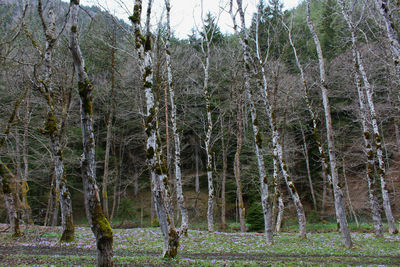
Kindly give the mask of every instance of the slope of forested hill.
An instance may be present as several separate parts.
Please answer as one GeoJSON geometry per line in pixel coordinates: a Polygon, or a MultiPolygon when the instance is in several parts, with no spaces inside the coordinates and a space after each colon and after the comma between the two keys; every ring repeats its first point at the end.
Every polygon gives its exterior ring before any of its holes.
{"type": "MultiPolygon", "coordinates": [[[[251,62],[250,83],[260,134],[255,137],[246,87],[244,61],[241,41],[237,34],[223,35],[211,13],[205,19],[204,29],[183,40],[172,37],[170,50],[177,116],[177,131],[181,139],[181,163],[184,193],[191,225],[206,225],[207,203],[207,171],[212,171],[215,191],[215,225],[225,216],[228,222],[239,221],[239,208],[244,208],[248,227],[253,230],[263,230],[259,172],[255,144],[262,143],[261,155],[265,163],[267,185],[280,189],[285,208],[284,217],[289,225],[298,219],[289,188],[284,180],[284,171],[289,173],[305,210],[306,216],[310,221],[334,220],[335,212],[333,190],[324,171],[315,132],[319,132],[321,146],[329,155],[317,52],[306,19],[306,0],[290,11],[283,11],[280,1],[261,1],[259,16],[254,13],[251,25],[247,25],[251,62]],[[264,67],[270,103],[287,169],[274,164],[274,143],[263,93],[257,89],[262,83],[261,65],[264,67]],[[302,80],[288,36],[289,28],[308,87],[308,97],[315,114],[315,129],[305,98],[302,80]],[[209,40],[209,75],[208,88],[210,105],[208,111],[203,88],[205,54],[209,40]],[[207,111],[211,113],[212,131],[210,139],[212,167],[207,169],[206,137],[208,124],[207,111]],[[241,184],[243,207],[238,204],[237,178],[241,184]],[[256,61],[256,33],[263,63],[256,61]]],[[[399,83],[384,25],[373,1],[354,1],[350,16],[356,23],[357,48],[373,92],[372,99],[362,100],[366,107],[372,100],[377,114],[368,113],[365,121],[370,133],[363,131],[355,74],[350,33],[339,4],[333,0],[311,1],[311,20],[320,39],[327,75],[325,84],[328,89],[339,186],[343,192],[348,220],[371,221],[364,137],[369,136],[373,163],[371,171],[376,182],[373,186],[381,207],[382,203],[380,175],[384,166],[386,186],[395,218],[399,217],[400,183],[399,83]],[[379,138],[372,130],[374,119],[377,123],[379,138]],[[382,151],[382,167],[377,151],[382,151]]],[[[150,173],[147,166],[145,120],[146,104],[133,27],[97,7],[84,7],[80,10],[79,37],[89,79],[93,84],[93,109],[97,182],[101,189],[106,168],[108,180],[107,196],[110,215],[116,222],[131,221],[134,225],[158,223],[152,206],[150,173]],[[106,153],[110,154],[105,168],[106,153]]],[[[15,179],[12,186],[19,195],[21,212],[30,206],[35,224],[55,225],[59,221],[54,169],[47,130],[46,102],[38,86],[44,77],[43,52],[45,48],[45,37],[35,1],[31,1],[22,23],[23,0],[3,0],[0,4],[0,121],[1,137],[0,158],[15,179]],[[21,97],[15,118],[9,123],[10,115],[21,97]]],[[[53,54],[51,80],[60,131],[66,179],[70,191],[75,221],[85,221],[81,174],[82,141],[79,102],[75,72],[69,48],[69,27],[65,26],[68,3],[59,2],[56,9],[57,32],[63,29],[53,54]]],[[[159,139],[173,194],[173,210],[177,212],[174,158],[175,152],[168,90],[165,49],[166,25],[163,21],[151,34],[153,49],[153,89],[158,105],[159,139]]],[[[0,200],[0,221],[7,222],[5,203],[0,200]]],[[[270,191],[275,215],[278,211],[278,195],[270,191]]],[[[398,9],[392,15],[394,22],[399,20],[398,9]]],[[[366,85],[363,79],[360,85],[363,91],[366,85]]],[[[385,214],[380,206],[383,219],[385,214]]]]}

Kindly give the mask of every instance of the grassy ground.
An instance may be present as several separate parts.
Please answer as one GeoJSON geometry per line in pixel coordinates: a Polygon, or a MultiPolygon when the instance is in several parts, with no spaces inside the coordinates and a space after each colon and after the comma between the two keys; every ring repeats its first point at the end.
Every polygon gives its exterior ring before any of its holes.
{"type": "MultiPolygon", "coordinates": [[[[227,233],[221,232],[209,233],[205,231],[189,230],[188,236],[182,239],[179,249],[179,255],[176,259],[167,261],[160,258],[162,247],[162,237],[158,228],[135,228],[131,229],[114,229],[114,260],[117,265],[127,264],[134,266],[232,266],[289,265],[293,266],[302,265],[314,266],[326,265],[338,266],[342,265],[389,266],[400,266],[400,235],[386,235],[382,238],[375,238],[372,233],[351,233],[354,244],[353,249],[346,249],[343,245],[340,234],[336,232],[316,233],[309,233],[307,240],[300,240],[296,234],[291,232],[285,233],[275,236],[275,245],[267,246],[264,241],[264,235],[259,233],[227,233]]],[[[15,239],[8,233],[2,232],[0,236],[0,265],[95,265],[95,247],[93,235],[88,227],[76,227],[76,241],[71,243],[59,243],[61,228],[32,226],[25,229],[22,237],[15,239]]],[[[5,229],[7,225],[0,225],[0,229],[5,229]]]]}

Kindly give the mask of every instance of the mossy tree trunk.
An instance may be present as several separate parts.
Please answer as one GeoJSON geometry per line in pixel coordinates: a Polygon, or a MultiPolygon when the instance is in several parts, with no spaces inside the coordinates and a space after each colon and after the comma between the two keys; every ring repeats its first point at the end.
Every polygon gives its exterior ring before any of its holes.
{"type": "Polygon", "coordinates": [[[40,16],[46,40],[46,49],[43,58],[45,72],[44,77],[40,82],[39,88],[47,104],[47,116],[44,130],[43,132],[49,135],[50,143],[50,148],[52,155],[56,184],[55,187],[58,191],[59,196],[58,200],[60,204],[61,212],[61,219],[63,230],[61,241],[69,242],[74,240],[74,230],[71,197],[67,185],[63,160],[63,151],[61,141],[60,127],[56,112],[56,103],[55,94],[53,90],[52,79],[53,69],[52,54],[58,39],[56,31],[56,15],[54,10],[55,6],[55,0],[50,0],[47,4],[47,12],[48,22],[45,21],[42,6],[42,1],[38,0],[38,12],[40,16]]]}
{"type": "Polygon", "coordinates": [[[7,173],[8,169],[4,163],[0,161],[0,185],[2,186],[4,199],[8,217],[10,225],[10,229],[13,237],[17,237],[21,236],[21,231],[19,223],[18,208],[18,202],[16,190],[15,185],[16,180],[13,176],[11,180],[6,176],[10,176],[10,173],[7,173]]]}
{"type": "Polygon", "coordinates": [[[134,35],[140,70],[142,75],[143,85],[146,101],[145,131],[147,136],[146,149],[147,163],[151,172],[153,197],[155,204],[156,212],[164,240],[163,247],[163,252],[162,256],[166,258],[174,258],[177,254],[179,243],[179,233],[175,230],[174,217],[172,211],[172,206],[169,180],[167,167],[161,151],[161,139],[158,132],[158,116],[159,105],[154,96],[153,87],[153,69],[152,46],[150,27],[150,21],[152,1],[148,2],[146,22],[146,32],[145,37],[142,33],[141,26],[142,0],[135,0],[134,8],[134,12],[130,19],[133,25],[134,35]]]}
{"type": "Polygon", "coordinates": [[[238,7],[241,14],[241,25],[243,30],[239,34],[238,26],[236,22],[235,13],[233,11],[233,0],[230,0],[230,13],[233,21],[235,33],[240,37],[240,42],[243,52],[245,90],[250,108],[250,112],[251,116],[255,147],[258,167],[261,196],[261,201],[264,220],[266,241],[269,245],[273,244],[272,199],[268,186],[268,180],[262,153],[262,144],[263,138],[259,128],[256,108],[253,99],[250,83],[251,69],[250,65],[251,63],[251,59],[247,34],[245,30],[244,17],[241,0],[237,0],[238,7]]]}
{"type": "MultiPolygon", "coordinates": [[[[6,209],[10,224],[10,229],[12,232],[14,237],[18,237],[21,236],[21,231],[19,223],[18,214],[18,197],[16,187],[17,180],[5,164],[0,160],[0,185],[2,188],[6,209]]],[[[7,123],[5,129],[0,138],[0,148],[6,143],[6,139],[10,132],[17,116],[19,108],[22,102],[25,98],[29,90],[28,87],[22,95],[15,103],[12,113],[11,113],[7,123]]]]}
{"type": "Polygon", "coordinates": [[[189,219],[184,197],[183,192],[182,178],[181,169],[181,144],[177,126],[177,110],[175,102],[175,90],[173,84],[173,80],[171,64],[170,39],[171,34],[170,23],[170,10],[171,8],[169,0],[165,0],[165,4],[167,13],[167,25],[166,44],[165,42],[166,50],[166,60],[168,80],[168,87],[170,96],[171,110],[171,119],[173,131],[175,150],[175,170],[176,184],[177,200],[178,204],[181,214],[182,221],[181,222],[180,233],[186,235],[189,223],[189,219]]]}
{"type": "Polygon", "coordinates": [[[389,232],[392,234],[398,233],[392,211],[391,206],[390,199],[385,177],[385,160],[384,160],[381,137],[377,120],[377,115],[375,110],[375,106],[373,98],[373,91],[370,84],[368,79],[367,74],[363,66],[361,55],[358,51],[357,56],[359,70],[362,78],[363,84],[365,89],[368,109],[372,125],[375,149],[376,156],[378,160],[378,166],[377,170],[380,180],[384,211],[389,225],[389,232]]]}
{"type": "Polygon", "coordinates": [[[337,166],[333,133],[332,122],[329,100],[328,95],[328,90],[326,82],[325,68],[325,64],[319,39],[310,18],[310,0],[307,0],[306,4],[307,12],[307,24],[312,35],[317,51],[318,59],[319,63],[320,79],[320,87],[322,95],[327,135],[328,149],[329,158],[330,166],[330,170],[335,201],[335,205],[336,215],[338,221],[340,225],[340,229],[344,243],[346,248],[352,248],[352,243],[350,233],[348,228],[343,192],[340,183],[339,183],[337,166]]]}
{"type": "Polygon", "coordinates": [[[74,64],[78,85],[78,90],[80,98],[80,108],[83,148],[83,152],[81,160],[81,164],[82,176],[85,200],[85,206],[87,218],[96,240],[97,254],[97,266],[112,266],[113,251],[112,247],[113,243],[113,234],[109,223],[105,216],[101,207],[98,187],[96,183],[95,160],[95,148],[93,126],[92,93],[94,89],[85,70],[85,66],[78,39],[78,24],[79,0],[71,0],[70,5],[70,41],[69,46],[74,64]]]}
{"type": "Polygon", "coordinates": [[[386,32],[388,38],[390,42],[390,46],[392,53],[393,62],[397,73],[398,78],[400,79],[400,44],[398,36],[399,33],[397,32],[395,27],[396,23],[392,15],[394,10],[399,7],[398,0],[397,3],[397,7],[394,7],[395,3],[392,3],[395,1],[385,0],[375,0],[376,6],[385,24],[386,32]]]}
{"type": "MultiPolygon", "coordinates": [[[[322,174],[324,185],[324,191],[322,205],[321,209],[323,212],[325,207],[326,185],[326,178],[328,181],[330,186],[332,187],[332,179],[330,170],[329,163],[326,153],[321,141],[320,132],[318,128],[318,124],[317,117],[311,102],[309,91],[309,87],[305,76],[303,67],[299,60],[296,48],[293,41],[291,33],[291,29],[283,23],[284,27],[288,30],[288,38],[294,54],[296,65],[299,70],[303,86],[305,102],[306,102],[307,109],[310,114],[313,124],[313,136],[317,146],[321,160],[322,170],[322,174]]],[[[314,206],[316,206],[315,203],[315,195],[313,198],[314,206]]],[[[306,144],[304,139],[305,146],[306,144]]],[[[308,159],[308,156],[305,157],[308,159]]]]}
{"type": "MultiPolygon", "coordinates": [[[[256,31],[256,50],[257,60],[259,64],[261,71],[262,81],[259,86],[260,91],[262,96],[262,101],[264,105],[268,119],[272,137],[272,141],[276,156],[280,166],[282,173],[284,179],[296,209],[298,219],[299,227],[299,233],[301,238],[306,238],[306,219],[304,209],[294,184],[290,176],[283,151],[282,142],[279,131],[277,125],[275,116],[275,112],[271,104],[271,98],[269,94],[265,68],[264,67],[264,61],[261,57],[258,39],[258,26],[259,18],[257,18],[256,31]]],[[[239,8],[239,13],[241,17],[243,27],[244,23],[244,13],[239,8]]],[[[275,92],[277,89],[275,87],[275,92]]]]}
{"type": "MultiPolygon", "coordinates": [[[[365,93],[364,99],[366,99],[366,104],[365,113],[368,113],[372,126],[376,156],[378,160],[378,175],[380,179],[383,205],[389,227],[389,232],[392,234],[398,233],[392,211],[389,194],[386,183],[385,176],[385,164],[382,146],[382,140],[379,129],[373,96],[373,92],[372,87],[369,81],[368,76],[365,70],[360,51],[358,50],[357,45],[356,33],[357,25],[353,21],[351,16],[352,11],[348,8],[343,0],[338,0],[342,10],[342,13],[347,23],[351,33],[352,39],[353,61],[355,61],[356,70],[361,76],[365,93]]],[[[385,4],[383,0],[381,8],[385,8],[385,4]]],[[[368,151],[373,153],[373,150],[368,151]]],[[[360,85],[362,83],[356,82],[360,85]]]]}
{"type": "Polygon", "coordinates": [[[363,134],[364,148],[364,152],[366,156],[366,174],[368,186],[368,192],[371,209],[372,218],[374,226],[375,234],[378,237],[382,237],[383,233],[381,213],[379,206],[378,198],[376,194],[376,182],[374,166],[375,166],[375,155],[371,143],[371,137],[372,135],[370,127],[368,125],[368,112],[366,108],[366,98],[365,93],[362,87],[359,68],[359,63],[357,54],[359,53],[357,46],[356,27],[350,17],[343,1],[339,1],[342,11],[344,17],[350,30],[352,43],[351,50],[352,48],[352,58],[354,70],[354,78],[357,91],[360,110],[360,117],[363,134]]]}

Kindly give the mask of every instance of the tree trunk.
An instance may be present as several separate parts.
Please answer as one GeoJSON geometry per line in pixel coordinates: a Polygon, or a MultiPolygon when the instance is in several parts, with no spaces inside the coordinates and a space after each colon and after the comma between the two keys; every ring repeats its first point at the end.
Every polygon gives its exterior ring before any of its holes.
{"type": "Polygon", "coordinates": [[[317,211],[317,203],[314,191],[313,185],[310,168],[309,160],[308,149],[304,132],[302,127],[301,125],[301,129],[303,141],[303,145],[304,145],[303,149],[306,162],[307,175],[310,189],[313,202],[313,206],[315,211],[317,211]]]}
{"type": "Polygon", "coordinates": [[[106,124],[107,131],[106,136],[106,145],[104,165],[104,171],[102,184],[103,212],[107,219],[110,219],[108,204],[108,194],[107,190],[109,171],[109,162],[111,141],[112,123],[114,115],[115,107],[115,69],[116,37],[116,26],[114,25],[113,29],[112,38],[111,61],[111,86],[109,102],[108,107],[109,108],[108,112],[108,116],[106,124]]]}
{"type": "Polygon", "coordinates": [[[25,212],[23,213],[25,214],[27,223],[34,224],[32,216],[32,211],[28,201],[28,196],[27,196],[29,189],[28,181],[29,175],[28,151],[29,142],[29,134],[28,129],[29,131],[30,113],[30,92],[28,92],[25,102],[26,102],[24,116],[24,124],[23,131],[24,129],[23,139],[22,152],[22,156],[24,167],[24,171],[22,176],[21,185],[21,195],[24,208],[25,212]]]}
{"type": "MultiPolygon", "coordinates": [[[[59,122],[56,115],[56,100],[54,94],[52,83],[53,66],[52,57],[53,51],[57,42],[56,25],[56,15],[54,11],[55,5],[55,1],[49,1],[48,4],[47,14],[49,21],[48,26],[46,23],[44,17],[42,6],[42,1],[38,0],[38,12],[40,16],[46,39],[46,49],[44,55],[44,64],[45,68],[44,79],[41,80],[40,90],[46,101],[47,106],[47,116],[45,126],[43,132],[49,135],[50,143],[50,150],[52,154],[56,185],[55,186],[59,194],[58,198],[61,210],[61,219],[63,230],[61,241],[66,242],[71,242],[74,238],[74,230],[71,199],[66,182],[66,177],[64,172],[63,153],[62,148],[59,122]]],[[[52,216],[59,216],[56,212],[52,216]]]]}
{"type": "MultiPolygon", "coordinates": [[[[262,136],[259,130],[257,115],[255,105],[252,97],[252,93],[250,87],[250,66],[251,58],[248,43],[248,38],[245,29],[244,13],[242,7],[242,0],[237,0],[238,8],[239,14],[240,12],[242,31],[243,37],[240,38],[240,43],[243,49],[244,69],[245,90],[250,108],[255,147],[258,166],[261,196],[261,201],[265,225],[265,235],[267,244],[272,246],[273,242],[272,207],[272,198],[269,191],[267,173],[266,175],[265,165],[262,153],[262,136]]],[[[241,36],[239,33],[238,28],[233,10],[233,0],[230,0],[230,12],[234,25],[234,30],[239,37],[241,36]]]]}
{"type": "Polygon", "coordinates": [[[175,174],[176,180],[177,200],[179,208],[181,213],[182,219],[180,233],[186,235],[188,227],[189,221],[188,214],[183,193],[182,177],[181,170],[181,149],[180,138],[177,127],[177,110],[175,102],[175,91],[173,87],[173,81],[171,65],[170,50],[170,37],[171,33],[170,26],[170,9],[171,9],[169,0],[165,0],[166,9],[167,13],[167,26],[166,49],[166,61],[168,77],[168,86],[170,95],[171,109],[171,117],[173,132],[175,148],[175,174]]]}
{"type": "MultiPolygon", "coordinates": [[[[310,115],[313,122],[313,135],[320,155],[322,168],[323,186],[323,196],[321,208],[323,213],[325,209],[327,192],[327,179],[331,187],[332,185],[332,180],[331,173],[329,167],[329,162],[326,155],[325,150],[322,144],[318,128],[317,119],[315,112],[310,100],[309,89],[307,81],[305,77],[303,66],[302,66],[298,57],[296,48],[292,39],[291,33],[291,29],[290,29],[283,23],[284,27],[288,30],[288,36],[295,58],[296,64],[299,70],[303,85],[304,95],[308,111],[310,115]]],[[[315,196],[313,193],[313,199],[314,207],[316,207],[316,201],[315,196]]],[[[308,175],[309,179],[311,179],[310,175],[308,169],[308,175]]],[[[306,156],[306,160],[308,160],[308,156],[306,156]]],[[[306,166],[309,166],[308,162],[306,166]]],[[[306,144],[304,139],[305,146],[306,144]]]]}
{"type": "MultiPolygon", "coordinates": [[[[206,40],[206,47],[207,45],[206,51],[203,51],[205,56],[205,64],[203,64],[204,74],[204,83],[203,88],[205,96],[207,113],[207,130],[205,140],[205,148],[207,156],[207,170],[208,192],[208,206],[207,213],[208,231],[213,233],[214,229],[213,213],[214,209],[214,187],[213,183],[212,160],[212,153],[210,145],[211,143],[211,136],[213,127],[211,111],[211,97],[208,86],[209,74],[209,67],[210,45],[209,40],[206,40]]],[[[206,30],[204,25],[205,32],[206,30]]]]}
{"type": "MultiPolygon", "coordinates": [[[[258,20],[257,18],[256,35],[256,50],[257,58],[261,71],[262,81],[262,85],[258,85],[261,92],[263,102],[269,122],[271,130],[272,136],[272,141],[274,149],[274,156],[276,156],[278,161],[280,165],[281,171],[294,204],[295,205],[298,218],[299,228],[299,233],[301,238],[306,238],[306,219],[304,209],[294,184],[289,174],[288,169],[283,152],[282,143],[279,131],[276,122],[275,113],[270,102],[270,97],[269,95],[266,74],[264,67],[264,63],[261,57],[258,39],[258,20]]],[[[245,17],[241,15],[243,22],[245,17]]]]}
{"type": "Polygon", "coordinates": [[[398,233],[392,211],[391,207],[389,194],[385,178],[385,164],[383,155],[382,144],[381,140],[382,140],[379,130],[373,97],[372,89],[363,66],[360,53],[358,51],[357,56],[359,66],[359,70],[361,74],[364,86],[366,93],[369,110],[370,117],[371,117],[373,133],[374,133],[374,142],[376,154],[379,163],[378,168],[378,174],[380,179],[383,202],[384,209],[389,226],[389,231],[392,235],[398,233]]]}
{"type": "MultiPolygon", "coordinates": [[[[392,10],[389,9],[389,3],[392,1],[384,0],[375,0],[376,6],[380,13],[385,23],[386,32],[387,36],[390,41],[390,45],[392,53],[393,60],[398,77],[400,80],[400,45],[398,37],[398,33],[396,33],[395,27],[396,23],[393,17],[392,16],[392,10]]],[[[391,4],[394,5],[394,3],[391,4]]]]}
{"type": "Polygon", "coordinates": [[[349,205],[349,207],[351,214],[352,214],[356,224],[357,228],[361,227],[360,226],[357,216],[353,207],[352,202],[350,197],[350,193],[347,181],[346,171],[345,160],[343,157],[343,175],[345,186],[347,197],[349,205]]]}
{"type": "Polygon", "coordinates": [[[195,178],[195,191],[198,195],[200,193],[200,189],[199,174],[199,161],[198,148],[198,144],[195,139],[194,145],[195,155],[195,167],[196,171],[195,178]]]}
{"type": "Polygon", "coordinates": [[[145,131],[147,135],[146,149],[147,163],[149,167],[151,175],[153,187],[153,197],[155,204],[157,216],[164,239],[163,250],[163,257],[168,258],[176,257],[179,244],[179,233],[175,230],[174,219],[171,207],[171,198],[169,184],[168,173],[161,149],[161,140],[158,131],[158,113],[159,107],[155,100],[153,90],[153,67],[152,50],[150,27],[150,20],[152,1],[148,1],[146,28],[146,36],[142,36],[141,25],[142,0],[135,0],[134,8],[134,12],[130,19],[133,25],[136,45],[136,49],[139,59],[139,65],[143,80],[143,87],[145,92],[146,102],[145,131]]]}
{"type": "Polygon", "coordinates": [[[78,37],[78,24],[79,0],[71,0],[70,5],[70,41],[69,48],[71,52],[77,76],[78,88],[80,99],[80,109],[82,133],[83,145],[83,152],[81,162],[82,176],[85,200],[85,208],[88,221],[96,240],[97,254],[97,266],[112,266],[113,251],[112,247],[113,241],[113,234],[109,223],[104,214],[100,204],[99,191],[96,181],[95,160],[95,148],[93,128],[93,122],[92,98],[93,86],[89,80],[88,76],[85,70],[84,61],[80,48],[78,37]]]}
{"type": "Polygon", "coordinates": [[[221,196],[221,222],[222,228],[224,231],[227,227],[226,218],[226,186],[227,166],[227,160],[228,162],[227,155],[227,144],[225,144],[224,125],[222,117],[220,121],[221,123],[221,129],[222,135],[221,139],[222,159],[223,164],[222,171],[222,175],[221,196]]]}
{"type": "Polygon", "coordinates": [[[334,194],[335,202],[336,216],[340,224],[340,228],[344,242],[346,248],[352,248],[352,243],[350,233],[348,227],[345,208],[343,192],[342,191],[340,183],[339,185],[334,141],[332,125],[332,121],[326,81],[325,69],[324,64],[325,64],[319,39],[315,31],[310,18],[310,0],[307,0],[307,23],[314,40],[315,46],[316,46],[319,63],[320,75],[320,87],[322,95],[325,117],[327,135],[328,149],[332,182],[334,194]]]}
{"type": "Polygon", "coordinates": [[[236,192],[239,206],[238,204],[239,213],[240,227],[241,232],[246,232],[245,217],[245,210],[242,191],[241,177],[240,158],[241,151],[242,147],[242,140],[243,140],[242,136],[243,130],[242,123],[242,98],[240,93],[237,93],[238,97],[237,102],[238,100],[237,111],[237,124],[238,128],[237,133],[237,147],[234,160],[234,174],[237,188],[236,192]]]}
{"type": "Polygon", "coordinates": [[[277,216],[275,229],[276,233],[280,233],[282,223],[284,208],[284,204],[283,199],[280,193],[278,196],[278,214],[277,216]]]}
{"type": "MultiPolygon", "coordinates": [[[[357,47],[357,41],[355,33],[356,31],[356,27],[352,21],[350,12],[347,8],[345,2],[342,0],[337,0],[341,6],[343,15],[349,27],[352,38],[353,63],[354,62],[356,69],[356,76],[360,102],[360,108],[366,98],[367,107],[362,109],[361,113],[368,114],[371,120],[374,137],[375,152],[379,163],[378,170],[378,174],[380,179],[383,202],[384,209],[389,226],[389,232],[392,234],[398,233],[392,212],[389,194],[385,179],[385,164],[382,147],[382,139],[379,130],[373,97],[373,91],[363,64],[361,54],[357,47]],[[359,74],[361,75],[366,95],[362,92],[359,74]]],[[[381,15],[386,15],[382,12],[382,8],[385,9],[387,3],[383,0],[381,4],[381,15]]],[[[365,136],[365,133],[364,135],[364,141],[367,146],[370,142],[365,140],[370,138],[365,136]]],[[[392,46],[395,45],[391,38],[392,46]]],[[[367,152],[373,153],[372,149],[367,152]]],[[[363,132],[369,134],[368,130],[363,132]]],[[[389,33],[389,28],[386,29],[389,33]]]]}
{"type": "Polygon", "coordinates": [[[6,208],[10,225],[10,229],[13,237],[19,237],[22,235],[19,223],[18,208],[18,200],[16,194],[15,187],[16,179],[10,172],[7,167],[4,163],[0,161],[0,185],[2,186],[5,203],[6,208]],[[11,175],[11,180],[6,177],[11,175]]]}
{"type": "MultiPolygon", "coordinates": [[[[368,192],[375,233],[377,237],[382,237],[383,234],[381,214],[375,189],[376,185],[375,172],[374,168],[375,164],[375,159],[374,152],[371,145],[371,132],[368,126],[368,116],[366,108],[366,97],[361,85],[359,59],[357,55],[359,52],[357,46],[356,31],[355,27],[346,10],[344,2],[339,0],[342,9],[342,13],[348,25],[351,34],[352,44],[352,57],[354,69],[354,74],[356,89],[357,89],[360,111],[360,116],[363,134],[364,148],[364,152],[366,156],[366,174],[368,185],[368,192]]],[[[346,183],[347,192],[348,190],[347,181],[346,183]]],[[[350,200],[349,193],[348,196],[350,200]]]]}

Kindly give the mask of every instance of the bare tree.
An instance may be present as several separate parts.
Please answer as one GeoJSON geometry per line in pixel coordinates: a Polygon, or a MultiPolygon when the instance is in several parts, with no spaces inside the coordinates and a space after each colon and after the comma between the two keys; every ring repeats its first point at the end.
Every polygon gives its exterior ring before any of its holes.
{"type": "Polygon", "coordinates": [[[43,132],[49,136],[56,183],[55,187],[59,197],[59,201],[61,209],[61,215],[63,231],[61,241],[70,242],[74,240],[74,230],[72,208],[71,198],[67,186],[63,158],[62,137],[60,133],[60,124],[57,118],[56,111],[56,102],[53,86],[52,76],[53,74],[53,52],[60,35],[56,30],[55,1],[52,0],[48,2],[47,12],[48,22],[46,22],[41,0],[38,0],[38,12],[41,19],[43,29],[45,34],[46,42],[46,48],[43,55],[44,71],[44,79],[39,79],[40,83],[38,87],[46,102],[47,112],[47,116],[44,130],[43,132]]]}
{"type": "Polygon", "coordinates": [[[167,13],[167,22],[166,49],[166,60],[168,80],[168,87],[170,95],[171,109],[171,118],[173,130],[175,149],[175,170],[176,184],[178,205],[180,209],[182,220],[180,232],[186,235],[189,221],[188,214],[185,203],[182,186],[181,161],[181,145],[180,138],[177,127],[177,110],[175,102],[175,91],[173,85],[173,79],[171,65],[170,38],[171,34],[170,23],[170,10],[171,8],[169,0],[165,0],[165,4],[167,13]]]}
{"type": "Polygon", "coordinates": [[[339,181],[335,151],[335,147],[333,134],[332,121],[329,101],[328,94],[328,89],[326,81],[325,64],[319,39],[310,18],[310,0],[307,0],[306,4],[307,6],[307,24],[312,35],[317,51],[318,58],[319,62],[320,82],[319,86],[321,90],[323,102],[325,117],[327,135],[328,147],[328,151],[330,164],[331,176],[335,200],[335,204],[336,216],[340,224],[340,228],[342,235],[346,248],[352,248],[352,243],[350,233],[348,227],[343,193],[339,185],[339,181]]]}
{"type": "Polygon", "coordinates": [[[236,22],[236,13],[233,12],[233,0],[230,0],[230,12],[234,26],[234,29],[239,38],[243,50],[245,91],[250,109],[256,154],[258,166],[261,195],[261,201],[265,226],[265,235],[267,244],[272,244],[273,242],[272,206],[272,198],[269,192],[267,174],[265,169],[265,165],[262,153],[262,136],[259,128],[257,114],[250,83],[251,69],[251,58],[247,34],[244,23],[244,15],[242,7],[242,0],[237,0],[238,10],[241,14],[240,14],[242,26],[242,38],[239,32],[238,26],[236,22]]]}
{"type": "Polygon", "coordinates": [[[400,5],[397,0],[397,4],[392,0],[375,0],[376,6],[385,24],[386,32],[387,36],[389,40],[392,53],[393,60],[399,80],[400,78],[400,45],[398,37],[398,33],[396,33],[395,26],[396,25],[393,17],[393,13],[395,8],[394,5],[400,5]]]}
{"type": "MultiPolygon", "coordinates": [[[[2,187],[6,208],[10,225],[10,229],[12,232],[14,237],[18,237],[21,236],[21,231],[19,223],[18,208],[19,200],[17,194],[17,181],[15,176],[0,159],[0,184],[2,187]]],[[[28,89],[26,89],[23,95],[15,101],[14,107],[12,113],[11,113],[4,131],[0,139],[0,148],[6,143],[6,139],[10,132],[18,112],[21,103],[27,95],[28,89]]]]}
{"type": "Polygon", "coordinates": [[[236,119],[237,125],[237,140],[236,151],[234,159],[234,173],[236,184],[237,197],[239,206],[239,212],[240,228],[241,232],[246,232],[245,217],[245,210],[242,189],[241,175],[240,156],[242,148],[243,138],[243,117],[242,112],[243,106],[242,93],[237,91],[237,121],[236,119]]]}
{"type": "MultiPolygon", "coordinates": [[[[262,82],[260,86],[259,84],[259,89],[261,93],[264,106],[268,119],[272,137],[272,141],[274,149],[274,156],[278,161],[286,184],[294,204],[295,205],[298,218],[299,228],[299,233],[301,238],[306,238],[306,219],[304,209],[297,191],[288,171],[288,169],[283,150],[282,143],[279,131],[277,126],[275,114],[275,110],[271,104],[271,96],[269,95],[266,72],[264,66],[266,59],[265,60],[261,57],[260,46],[258,38],[258,28],[259,18],[257,18],[256,27],[256,55],[259,66],[261,70],[262,82]]],[[[240,16],[241,14],[242,25],[244,25],[244,14],[239,9],[240,16]]],[[[259,10],[258,14],[261,12],[259,10]]]]}
{"type": "Polygon", "coordinates": [[[78,38],[78,28],[79,0],[70,0],[70,25],[69,48],[71,52],[75,68],[78,86],[78,90],[80,98],[80,111],[83,145],[83,152],[81,162],[82,176],[85,200],[85,208],[88,221],[96,240],[97,254],[97,266],[112,266],[113,251],[112,247],[113,243],[113,234],[109,223],[103,212],[100,202],[99,191],[96,181],[95,156],[95,148],[93,128],[93,97],[92,95],[94,88],[86,72],[84,59],[82,55],[78,38]]]}
{"type": "Polygon", "coordinates": [[[340,3],[342,13],[349,28],[352,42],[352,57],[354,69],[354,79],[357,92],[360,111],[360,117],[363,134],[364,148],[364,152],[366,156],[366,174],[368,185],[368,192],[375,232],[378,237],[383,235],[381,212],[379,206],[378,199],[375,191],[376,183],[374,167],[375,165],[375,158],[374,151],[371,144],[371,130],[368,124],[368,111],[366,107],[366,98],[364,90],[361,83],[360,73],[359,50],[357,46],[357,42],[356,31],[357,25],[350,16],[348,8],[343,1],[339,0],[339,5],[340,3]]]}
{"type": "Polygon", "coordinates": [[[161,148],[161,141],[158,130],[158,112],[159,108],[158,101],[155,99],[153,89],[153,69],[152,46],[152,39],[150,29],[150,20],[152,0],[148,2],[146,21],[146,31],[145,35],[142,34],[141,25],[142,0],[135,0],[134,8],[134,12],[130,19],[133,25],[135,41],[135,46],[139,60],[139,65],[143,80],[143,88],[145,93],[146,101],[145,130],[147,137],[146,149],[147,163],[151,173],[153,188],[154,199],[155,203],[157,216],[164,239],[163,250],[163,257],[172,258],[176,256],[179,243],[179,233],[175,230],[174,219],[171,206],[171,196],[169,186],[168,172],[166,166],[165,160],[163,158],[161,148]]]}

